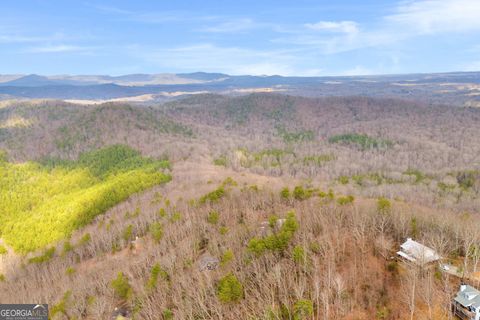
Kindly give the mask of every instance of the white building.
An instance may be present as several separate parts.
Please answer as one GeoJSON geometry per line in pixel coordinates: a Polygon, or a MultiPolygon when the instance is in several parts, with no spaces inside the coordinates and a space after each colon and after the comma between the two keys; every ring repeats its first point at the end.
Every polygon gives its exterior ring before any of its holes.
{"type": "Polygon", "coordinates": [[[480,320],[480,291],[468,285],[462,284],[459,291],[454,299],[453,304],[455,314],[462,319],[467,320],[480,320]]]}
{"type": "Polygon", "coordinates": [[[436,251],[419,243],[415,241],[410,238],[406,238],[408,239],[401,245],[401,250],[397,252],[398,255],[407,260],[415,263],[419,265],[425,265],[436,261],[440,259],[440,256],[436,252],[436,251]]]}

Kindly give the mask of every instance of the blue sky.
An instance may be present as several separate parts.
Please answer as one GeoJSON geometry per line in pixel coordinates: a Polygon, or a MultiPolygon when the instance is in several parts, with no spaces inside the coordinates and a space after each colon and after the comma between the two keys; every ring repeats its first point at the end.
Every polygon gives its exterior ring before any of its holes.
{"type": "Polygon", "coordinates": [[[458,71],[480,70],[480,0],[357,1],[263,0],[141,1],[128,1],[2,0],[0,4],[0,74],[32,73],[45,74],[111,74],[181,72],[201,71],[234,74],[268,74],[317,76],[458,71]]]}

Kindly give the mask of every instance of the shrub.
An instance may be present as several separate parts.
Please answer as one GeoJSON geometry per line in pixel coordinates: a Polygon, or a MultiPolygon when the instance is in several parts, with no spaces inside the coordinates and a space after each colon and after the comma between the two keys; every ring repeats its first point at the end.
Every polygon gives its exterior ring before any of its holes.
{"type": "Polygon", "coordinates": [[[211,211],[208,215],[207,219],[208,223],[213,224],[217,224],[219,220],[219,213],[216,211],[211,211]]]}
{"type": "Polygon", "coordinates": [[[57,314],[61,314],[68,318],[70,318],[67,312],[67,307],[68,299],[69,301],[71,295],[71,291],[67,291],[63,296],[61,300],[55,305],[54,304],[50,310],[50,316],[54,319],[57,314]]]}
{"type": "Polygon", "coordinates": [[[156,288],[158,280],[159,275],[162,270],[159,264],[157,263],[152,267],[149,278],[146,285],[147,290],[153,290],[156,288]]]}
{"type": "Polygon", "coordinates": [[[322,252],[322,248],[320,244],[317,242],[312,242],[311,244],[310,242],[309,248],[312,252],[316,254],[320,254],[322,252]]]}
{"type": "Polygon", "coordinates": [[[65,274],[69,276],[73,275],[76,271],[73,267],[67,267],[65,271],[65,274]]]}
{"type": "Polygon", "coordinates": [[[175,212],[171,215],[170,220],[172,222],[176,222],[181,220],[182,216],[180,212],[175,212]]]}
{"type": "Polygon", "coordinates": [[[376,318],[377,319],[381,320],[384,319],[388,319],[390,314],[390,310],[385,306],[381,306],[383,307],[377,307],[376,318]]]}
{"type": "Polygon", "coordinates": [[[306,254],[304,248],[301,246],[295,246],[292,252],[292,257],[295,263],[296,262],[298,264],[304,264],[306,261],[306,254]]]}
{"type": "Polygon", "coordinates": [[[96,300],[95,296],[88,295],[86,299],[86,302],[88,306],[92,306],[95,302],[96,300]]]}
{"type": "Polygon", "coordinates": [[[422,172],[416,169],[409,169],[404,172],[405,175],[410,175],[415,177],[415,183],[419,183],[426,179],[427,178],[426,175],[422,172]]]}
{"type": "Polygon", "coordinates": [[[227,163],[227,159],[226,156],[221,156],[213,160],[214,165],[221,166],[222,166],[226,167],[227,163]]]}
{"type": "Polygon", "coordinates": [[[132,294],[132,289],[125,275],[121,272],[119,272],[116,279],[112,280],[111,285],[114,291],[115,296],[121,299],[127,300],[132,294]]]}
{"type": "Polygon", "coordinates": [[[222,183],[221,186],[236,186],[238,185],[236,181],[232,178],[231,177],[227,177],[222,183]]]}
{"type": "Polygon", "coordinates": [[[277,224],[278,218],[276,215],[271,215],[269,218],[269,225],[271,228],[275,228],[276,224],[277,224]]]}
{"type": "Polygon", "coordinates": [[[62,255],[64,255],[73,250],[74,248],[70,241],[68,241],[68,240],[64,242],[62,251],[62,255]]]}
{"type": "Polygon", "coordinates": [[[327,194],[328,199],[333,200],[335,197],[335,195],[332,189],[329,189],[328,193],[327,194]]]}
{"type": "Polygon", "coordinates": [[[480,180],[480,171],[465,171],[463,172],[459,172],[456,177],[457,181],[461,188],[466,189],[464,190],[474,187],[477,181],[480,180]]]}
{"type": "Polygon", "coordinates": [[[133,232],[133,225],[129,225],[123,230],[122,235],[122,239],[127,242],[128,242],[132,240],[133,232]]]}
{"type": "Polygon", "coordinates": [[[286,187],[282,189],[280,193],[281,198],[286,199],[284,200],[288,200],[289,199],[291,195],[290,196],[290,191],[288,187],[286,187]]]}
{"type": "Polygon", "coordinates": [[[309,141],[313,141],[315,138],[315,133],[311,130],[303,130],[290,132],[285,129],[285,128],[281,127],[277,127],[277,131],[279,135],[283,138],[284,142],[289,143],[296,142],[309,141]]]}
{"type": "Polygon", "coordinates": [[[217,295],[220,301],[224,303],[230,303],[235,302],[243,298],[244,295],[243,286],[234,274],[230,274],[220,279],[217,288],[217,295]]]}
{"type": "Polygon", "coordinates": [[[317,166],[321,166],[326,162],[330,161],[335,160],[335,156],[330,154],[325,154],[321,155],[309,156],[303,158],[303,164],[305,165],[309,165],[313,164],[317,166]]]}
{"type": "Polygon", "coordinates": [[[200,198],[199,202],[202,204],[206,203],[207,202],[216,202],[220,199],[225,195],[225,191],[223,187],[222,186],[218,188],[211,192],[206,194],[200,198]]]}
{"type": "Polygon", "coordinates": [[[304,299],[302,299],[297,301],[294,305],[293,310],[294,316],[294,320],[309,319],[313,316],[314,309],[313,306],[313,302],[310,300],[304,299]]]}
{"type": "Polygon", "coordinates": [[[79,245],[81,246],[86,244],[90,242],[91,240],[91,235],[88,233],[87,233],[83,235],[79,241],[79,245]]]}
{"type": "Polygon", "coordinates": [[[154,222],[150,224],[149,229],[150,233],[152,236],[152,237],[156,243],[159,243],[161,239],[163,236],[163,228],[161,223],[159,222],[154,222]]]}
{"type": "Polygon", "coordinates": [[[2,245],[0,245],[0,255],[4,255],[8,253],[8,251],[6,247],[2,245]]]}
{"type": "Polygon", "coordinates": [[[141,209],[138,207],[137,206],[132,215],[133,218],[134,216],[134,218],[139,216],[141,213],[141,209]]]}
{"type": "Polygon", "coordinates": [[[167,271],[162,268],[161,267],[159,274],[160,278],[165,281],[170,282],[171,279],[170,276],[167,271]]]}
{"type": "Polygon", "coordinates": [[[393,142],[389,140],[385,139],[377,138],[370,137],[364,134],[349,133],[347,134],[336,135],[329,138],[329,143],[337,143],[349,145],[355,145],[362,150],[372,149],[387,148],[392,146],[393,142]]]}
{"type": "Polygon", "coordinates": [[[161,202],[163,198],[162,194],[158,193],[160,192],[155,192],[155,193],[152,200],[151,199],[151,204],[157,204],[161,203],[161,202]]]}
{"type": "Polygon", "coordinates": [[[0,282],[4,282],[6,279],[5,275],[4,274],[0,274],[0,282]]]}
{"type": "Polygon", "coordinates": [[[173,311],[169,309],[165,309],[162,313],[163,320],[170,320],[174,319],[174,315],[173,311]]]}
{"type": "Polygon", "coordinates": [[[311,197],[313,192],[313,190],[307,189],[305,189],[301,186],[296,186],[293,191],[293,197],[297,200],[305,200],[311,197]]]}
{"type": "Polygon", "coordinates": [[[161,218],[166,217],[167,213],[166,215],[166,210],[164,208],[160,208],[157,214],[161,217],[161,218]]]}
{"type": "Polygon", "coordinates": [[[51,248],[45,250],[42,255],[31,258],[28,261],[31,263],[41,263],[46,262],[52,259],[55,253],[55,247],[51,247],[51,248]]]}
{"type": "Polygon", "coordinates": [[[398,263],[396,261],[392,261],[387,264],[387,270],[392,273],[395,274],[398,272],[398,263]]]}
{"type": "Polygon", "coordinates": [[[275,149],[265,149],[259,152],[255,153],[252,154],[253,158],[253,160],[257,163],[262,161],[265,159],[271,160],[270,166],[279,166],[282,160],[282,158],[288,154],[292,154],[293,156],[293,152],[273,148],[275,149]]]}
{"type": "Polygon", "coordinates": [[[339,197],[337,200],[337,203],[340,205],[345,205],[350,204],[354,202],[354,196],[350,195],[346,196],[339,197]]]}
{"type": "Polygon", "coordinates": [[[2,150],[0,150],[0,164],[5,163],[8,161],[8,156],[6,151],[2,150]]]}
{"type": "Polygon", "coordinates": [[[349,178],[346,176],[340,176],[338,179],[338,180],[341,184],[345,185],[349,183],[349,178]]]}
{"type": "Polygon", "coordinates": [[[143,308],[144,304],[144,298],[142,297],[135,297],[133,300],[132,313],[134,314],[138,314],[139,311],[143,308]]]}
{"type": "Polygon", "coordinates": [[[228,249],[223,254],[220,261],[221,265],[225,265],[229,263],[234,258],[234,254],[232,250],[228,249]]]}
{"type": "Polygon", "coordinates": [[[266,250],[267,249],[266,245],[266,241],[263,239],[256,238],[252,238],[249,242],[247,246],[248,251],[252,253],[257,256],[259,256],[263,254],[266,250]]]}
{"type": "Polygon", "coordinates": [[[273,309],[268,310],[268,312],[266,319],[270,320],[289,319],[289,320],[293,318],[293,316],[288,306],[282,303],[277,310],[273,309]]]}
{"type": "Polygon", "coordinates": [[[287,214],[286,220],[278,232],[262,239],[254,238],[250,240],[247,247],[248,251],[252,253],[257,256],[261,255],[267,250],[281,252],[285,250],[288,246],[295,232],[298,228],[298,223],[296,219],[293,210],[287,214]]]}
{"type": "Polygon", "coordinates": [[[417,219],[416,217],[412,217],[410,223],[411,235],[414,239],[415,238],[418,236],[419,232],[418,228],[417,219]]]}
{"type": "Polygon", "coordinates": [[[119,244],[117,242],[113,242],[115,243],[112,243],[111,249],[111,253],[114,254],[119,251],[121,250],[119,249],[121,249],[119,244]]]}
{"type": "Polygon", "coordinates": [[[387,199],[382,197],[377,199],[377,210],[379,213],[384,215],[389,213],[391,208],[391,202],[387,199]]]}

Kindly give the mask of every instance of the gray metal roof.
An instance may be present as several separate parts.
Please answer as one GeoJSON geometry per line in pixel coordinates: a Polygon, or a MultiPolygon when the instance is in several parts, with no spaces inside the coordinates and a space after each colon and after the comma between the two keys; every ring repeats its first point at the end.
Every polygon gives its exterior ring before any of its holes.
{"type": "Polygon", "coordinates": [[[467,285],[462,285],[454,300],[460,304],[465,307],[468,307],[472,306],[476,308],[474,309],[480,308],[480,291],[471,286],[467,285]]]}
{"type": "Polygon", "coordinates": [[[401,251],[397,252],[397,254],[411,261],[422,264],[426,264],[440,259],[440,256],[431,248],[427,247],[420,243],[415,241],[410,238],[406,238],[408,239],[401,245],[401,251]]]}

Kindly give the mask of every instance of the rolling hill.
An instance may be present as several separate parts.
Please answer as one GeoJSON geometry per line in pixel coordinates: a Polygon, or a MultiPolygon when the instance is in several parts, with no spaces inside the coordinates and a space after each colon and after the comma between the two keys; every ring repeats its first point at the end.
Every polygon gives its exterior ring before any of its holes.
{"type": "Polygon", "coordinates": [[[0,96],[23,98],[100,100],[128,98],[149,94],[154,95],[160,101],[165,98],[201,92],[208,92],[235,95],[258,91],[270,91],[311,97],[357,95],[377,97],[393,97],[411,100],[438,103],[446,103],[459,106],[480,106],[480,77],[478,72],[455,72],[451,73],[373,76],[299,77],[232,75],[198,72],[185,74],[135,74],[119,76],[104,76],[88,75],[78,76],[64,75],[48,76],[32,75],[0,76],[0,96]]]}
{"type": "Polygon", "coordinates": [[[0,105],[0,292],[1,302],[49,301],[52,318],[108,319],[120,314],[129,319],[242,319],[246,317],[264,319],[404,319],[413,311],[418,318],[449,319],[451,298],[461,280],[473,283],[479,260],[477,224],[480,204],[480,144],[477,132],[480,125],[480,109],[395,98],[357,96],[316,98],[267,93],[224,95],[205,93],[159,103],[132,105],[124,102],[84,105],[51,100],[5,101],[0,105]],[[422,270],[395,257],[395,253],[408,236],[437,250],[444,261],[465,274],[448,273],[436,265],[422,270]]]}

